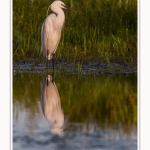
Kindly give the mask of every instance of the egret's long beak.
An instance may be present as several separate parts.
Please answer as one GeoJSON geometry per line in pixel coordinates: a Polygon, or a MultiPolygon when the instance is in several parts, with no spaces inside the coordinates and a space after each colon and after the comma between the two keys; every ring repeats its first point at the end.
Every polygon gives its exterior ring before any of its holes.
{"type": "Polygon", "coordinates": [[[65,5],[62,5],[63,7],[75,13],[77,12],[75,11],[71,8],[65,5]]]}

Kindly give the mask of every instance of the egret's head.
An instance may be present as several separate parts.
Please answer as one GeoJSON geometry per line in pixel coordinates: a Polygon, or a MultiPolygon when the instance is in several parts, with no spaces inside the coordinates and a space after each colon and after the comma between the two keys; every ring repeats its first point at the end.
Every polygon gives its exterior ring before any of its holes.
{"type": "Polygon", "coordinates": [[[62,1],[58,0],[55,0],[51,5],[51,9],[53,7],[58,7],[63,9],[67,9],[76,13],[74,10],[65,5],[62,1]]]}
{"type": "Polygon", "coordinates": [[[56,0],[58,7],[66,9],[66,6],[62,1],[56,0]]]}

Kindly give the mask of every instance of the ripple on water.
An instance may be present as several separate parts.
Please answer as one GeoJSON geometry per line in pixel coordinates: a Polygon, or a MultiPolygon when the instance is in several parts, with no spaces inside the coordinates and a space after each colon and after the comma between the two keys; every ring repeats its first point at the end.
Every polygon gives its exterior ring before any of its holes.
{"type": "Polygon", "coordinates": [[[22,136],[23,137],[19,136],[13,138],[13,144],[14,150],[16,150],[20,148],[23,150],[26,149],[34,149],[39,150],[42,148],[43,150],[48,148],[50,149],[57,150],[61,149],[68,150],[75,150],[79,149],[80,150],[89,149],[93,149],[114,150],[136,150],[137,148],[137,140],[135,139],[120,139],[106,138],[102,138],[104,137],[95,133],[94,134],[84,133],[68,133],[62,137],[57,136],[55,135],[47,134],[43,133],[44,138],[43,138],[40,133],[39,136],[34,137],[22,136]]]}

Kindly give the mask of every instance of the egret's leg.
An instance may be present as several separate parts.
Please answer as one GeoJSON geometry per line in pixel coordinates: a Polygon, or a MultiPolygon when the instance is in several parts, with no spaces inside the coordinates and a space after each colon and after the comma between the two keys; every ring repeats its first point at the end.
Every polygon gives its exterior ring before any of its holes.
{"type": "Polygon", "coordinates": [[[48,68],[48,63],[49,61],[47,59],[46,64],[47,70],[48,68]]]}
{"type": "Polygon", "coordinates": [[[49,67],[49,65],[48,65],[50,61],[48,58],[49,58],[49,54],[50,54],[49,50],[47,50],[47,70],[49,67]]]}
{"type": "Polygon", "coordinates": [[[53,66],[53,71],[54,69],[54,54],[53,52],[52,62],[53,66]]]}

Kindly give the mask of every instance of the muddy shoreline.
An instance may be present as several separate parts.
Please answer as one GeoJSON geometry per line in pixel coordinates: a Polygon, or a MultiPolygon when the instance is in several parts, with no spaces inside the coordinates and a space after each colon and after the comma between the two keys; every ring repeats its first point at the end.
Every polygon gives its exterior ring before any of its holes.
{"type": "MultiPolygon", "coordinates": [[[[128,74],[132,73],[136,74],[137,72],[137,65],[133,64],[129,65],[127,65],[123,63],[112,63],[108,64],[106,63],[92,62],[81,64],[83,63],[75,63],[59,62],[55,62],[55,72],[64,72],[74,74],[110,74],[123,73],[130,73],[128,74]]],[[[39,61],[23,61],[21,62],[14,62],[13,65],[13,73],[33,72],[36,73],[46,73],[47,71],[46,62],[42,61],[40,64],[39,61]]],[[[52,71],[52,64],[50,61],[49,67],[48,71],[52,71]]]]}

